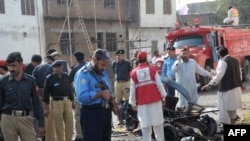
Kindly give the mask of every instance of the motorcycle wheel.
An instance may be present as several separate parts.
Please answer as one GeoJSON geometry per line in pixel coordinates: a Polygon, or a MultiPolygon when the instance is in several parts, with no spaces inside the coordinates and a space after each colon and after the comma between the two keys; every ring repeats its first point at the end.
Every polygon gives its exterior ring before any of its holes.
{"type": "Polygon", "coordinates": [[[125,124],[128,131],[132,131],[137,128],[138,124],[138,120],[137,122],[134,118],[130,117],[126,119],[126,123],[125,124]]]}
{"type": "Polygon", "coordinates": [[[213,118],[209,117],[208,117],[201,120],[203,121],[201,122],[205,123],[206,127],[206,130],[205,130],[201,133],[206,136],[214,136],[217,132],[217,124],[216,122],[213,118]]]}
{"type": "Polygon", "coordinates": [[[180,141],[179,135],[178,132],[176,128],[170,124],[164,124],[164,137],[166,141],[180,141]]]}

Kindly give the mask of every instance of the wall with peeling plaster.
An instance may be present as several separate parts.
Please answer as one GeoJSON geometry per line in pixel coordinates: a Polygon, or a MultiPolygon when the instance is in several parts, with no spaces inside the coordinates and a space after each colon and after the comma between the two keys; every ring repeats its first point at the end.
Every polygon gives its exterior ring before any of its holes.
{"type": "Polygon", "coordinates": [[[10,52],[16,51],[20,51],[22,54],[24,60],[24,64],[30,62],[31,56],[34,54],[39,54],[44,57],[45,51],[44,47],[45,43],[44,34],[43,15],[42,0],[34,0],[35,2],[35,15],[22,15],[21,10],[21,0],[6,0],[4,1],[5,7],[5,13],[1,13],[0,16],[0,41],[1,45],[0,58],[2,59],[6,59],[6,58],[10,52]]]}

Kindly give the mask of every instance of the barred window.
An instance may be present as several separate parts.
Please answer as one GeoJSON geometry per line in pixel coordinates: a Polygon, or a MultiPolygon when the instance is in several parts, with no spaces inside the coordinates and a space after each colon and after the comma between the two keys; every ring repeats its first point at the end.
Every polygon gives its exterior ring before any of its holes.
{"type": "Polygon", "coordinates": [[[4,14],[5,13],[5,9],[4,0],[0,0],[0,14],[4,14]]]}
{"type": "MultiPolygon", "coordinates": [[[[66,4],[67,0],[57,0],[57,4],[66,4]]],[[[69,5],[71,1],[72,0],[68,0],[69,5]]]]}
{"type": "Polygon", "coordinates": [[[21,0],[21,9],[22,15],[35,15],[35,5],[34,0],[21,0]]]}
{"type": "Polygon", "coordinates": [[[163,0],[163,14],[172,14],[172,6],[171,3],[172,5],[171,0],[163,0]]]}
{"type": "Polygon", "coordinates": [[[155,14],[155,0],[146,0],[146,14],[155,14]]]}
{"type": "Polygon", "coordinates": [[[104,7],[107,8],[115,8],[115,0],[104,0],[104,7]]]}
{"type": "Polygon", "coordinates": [[[57,4],[66,4],[66,0],[57,0],[57,4]]]}
{"type": "MultiPolygon", "coordinates": [[[[63,55],[70,55],[70,46],[69,33],[65,33],[67,32],[63,33],[62,32],[60,39],[60,48],[63,55]]],[[[74,35],[75,34],[71,33],[71,42],[72,52],[74,52],[75,48],[74,35]]]]}
{"type": "Polygon", "coordinates": [[[107,51],[112,52],[117,50],[117,40],[116,33],[106,33],[106,47],[107,51]]]}
{"type": "Polygon", "coordinates": [[[103,32],[98,32],[97,35],[97,44],[98,48],[104,49],[103,48],[103,32]]]}

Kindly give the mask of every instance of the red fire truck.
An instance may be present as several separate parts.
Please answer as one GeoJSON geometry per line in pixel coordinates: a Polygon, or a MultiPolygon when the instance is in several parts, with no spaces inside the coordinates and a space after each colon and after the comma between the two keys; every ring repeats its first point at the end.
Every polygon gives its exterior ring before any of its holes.
{"type": "MultiPolygon", "coordinates": [[[[207,70],[215,69],[217,65],[218,59],[216,53],[216,48],[222,45],[228,48],[230,56],[236,57],[239,61],[241,63],[243,80],[250,80],[250,29],[239,25],[240,26],[199,26],[197,23],[193,26],[180,27],[177,23],[176,28],[168,32],[166,35],[167,46],[172,45],[176,48],[177,55],[183,46],[187,45],[190,49],[190,57],[196,60],[199,65],[207,70]]],[[[209,79],[204,77],[197,77],[199,81],[201,86],[208,83],[209,79]]]]}

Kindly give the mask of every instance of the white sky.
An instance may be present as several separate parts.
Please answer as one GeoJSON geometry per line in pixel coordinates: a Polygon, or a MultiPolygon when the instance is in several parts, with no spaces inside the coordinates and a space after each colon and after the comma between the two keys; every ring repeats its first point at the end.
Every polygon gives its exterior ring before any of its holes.
{"type": "Polygon", "coordinates": [[[179,0],[182,1],[186,1],[186,3],[192,3],[201,2],[212,1],[216,1],[214,0],[179,0]]]}
{"type": "Polygon", "coordinates": [[[190,3],[204,2],[211,1],[216,1],[214,0],[176,0],[176,10],[178,10],[180,15],[186,15],[188,11],[188,9],[187,4],[190,3]]]}
{"type": "Polygon", "coordinates": [[[183,5],[185,5],[189,3],[194,3],[201,2],[212,1],[216,1],[214,0],[176,0],[176,6],[177,10],[179,7],[183,7],[183,5]]]}

